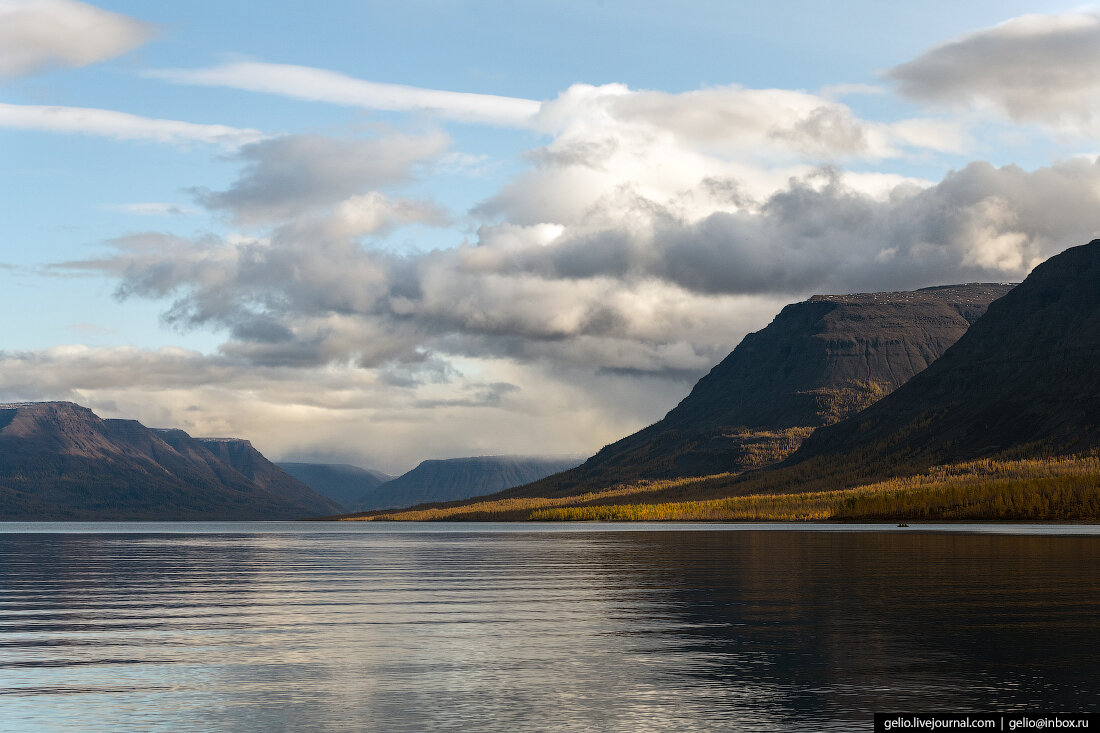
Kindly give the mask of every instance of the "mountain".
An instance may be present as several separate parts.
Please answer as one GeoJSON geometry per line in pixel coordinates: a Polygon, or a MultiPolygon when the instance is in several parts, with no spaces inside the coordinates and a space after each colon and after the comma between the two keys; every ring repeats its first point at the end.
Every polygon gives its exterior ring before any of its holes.
{"type": "Polygon", "coordinates": [[[1015,456],[1062,455],[1100,448],[1100,239],[1070,249],[1037,266],[1024,282],[995,303],[943,357],[900,389],[854,418],[817,432],[788,462],[793,465],[815,458],[860,466],[863,473],[899,472],[899,467],[963,461],[1006,452],[1015,456]]]}
{"type": "MultiPolygon", "coordinates": [[[[1100,306],[1100,239],[1065,251],[1038,266],[1025,281],[989,307],[960,340],[931,365],[888,396],[848,419],[818,429],[784,462],[761,471],[684,480],[640,488],[627,498],[623,492],[553,504],[549,498],[518,503],[480,506],[479,513],[554,520],[637,519],[917,521],[954,520],[1100,521],[1100,306]]],[[[475,510],[465,508],[467,518],[481,518],[475,510]]],[[[455,518],[438,510],[432,518],[455,518]]]]}
{"type": "Polygon", "coordinates": [[[355,507],[358,499],[369,491],[394,478],[388,474],[347,464],[326,464],[279,462],[277,466],[312,489],[339,504],[349,511],[355,507]]]}
{"type": "Polygon", "coordinates": [[[1010,292],[1011,284],[965,284],[901,292],[814,296],[806,301],[786,306],[764,330],[750,334],[719,364],[696,384],[691,393],[659,422],[606,447],[577,468],[507,493],[511,496],[567,496],[644,478],[690,477],[742,471],[776,463],[794,451],[814,429],[837,422],[889,394],[937,360],[983,314],[990,303],[1010,292]]]}
{"type": "Polygon", "coordinates": [[[357,511],[403,507],[429,502],[448,502],[493,493],[521,485],[576,466],[582,459],[562,457],[491,456],[433,460],[425,460],[412,470],[365,493],[356,501],[353,508],[357,511]]]}
{"type": "Polygon", "coordinates": [[[290,519],[339,513],[340,507],[276,468],[245,441],[228,441],[221,456],[181,430],[153,430],[134,420],[101,419],[87,408],[68,402],[0,404],[0,520],[138,520],[290,519]],[[238,461],[240,469],[224,458],[238,461]]]}

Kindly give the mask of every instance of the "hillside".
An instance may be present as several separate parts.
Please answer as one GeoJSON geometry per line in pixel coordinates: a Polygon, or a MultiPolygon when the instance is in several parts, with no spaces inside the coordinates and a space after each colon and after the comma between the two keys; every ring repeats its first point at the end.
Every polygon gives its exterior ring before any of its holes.
{"type": "Polygon", "coordinates": [[[360,497],[384,483],[393,479],[393,476],[377,471],[348,464],[324,464],[289,462],[277,462],[277,466],[312,489],[344,507],[346,511],[352,511],[360,497]]]}
{"type": "Polygon", "coordinates": [[[806,301],[786,306],[764,330],[750,334],[692,389],[691,393],[659,422],[606,447],[577,468],[510,492],[507,496],[566,496],[635,480],[699,476],[757,468],[777,462],[793,452],[813,429],[836,422],[890,393],[930,365],[965,333],[993,301],[1013,289],[1009,284],[967,284],[905,292],[815,296],[806,301]]]}
{"type": "Polygon", "coordinates": [[[964,519],[1100,521],[1100,323],[1100,239],[1071,249],[1038,266],[1024,282],[993,304],[960,340],[924,371],[869,408],[831,426],[819,428],[787,461],[762,471],[660,481],[640,481],[577,497],[488,497],[477,503],[409,512],[393,517],[410,519],[695,520],[797,520],[820,519],[875,520],[964,519]]]}
{"type": "Polygon", "coordinates": [[[484,456],[424,461],[407,473],[363,494],[355,503],[355,511],[403,507],[428,502],[442,502],[459,500],[512,488],[576,466],[580,462],[579,458],[510,456],[484,456]]]}
{"type": "Polygon", "coordinates": [[[249,477],[181,430],[153,430],[134,420],[102,420],[89,409],[67,402],[0,404],[0,520],[129,519],[289,519],[337,513],[340,507],[275,468],[249,446],[256,469],[249,477]]]}

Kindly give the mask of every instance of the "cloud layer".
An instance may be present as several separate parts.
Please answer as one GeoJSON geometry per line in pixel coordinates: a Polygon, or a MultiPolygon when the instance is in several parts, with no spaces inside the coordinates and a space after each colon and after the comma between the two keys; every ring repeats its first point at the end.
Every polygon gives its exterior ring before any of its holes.
{"type": "Polygon", "coordinates": [[[57,133],[93,135],[123,140],[142,140],[173,144],[197,142],[233,147],[263,139],[265,135],[257,130],[145,117],[112,110],[58,106],[20,105],[0,102],[0,128],[42,131],[57,133]]]}
{"type": "Polygon", "coordinates": [[[236,221],[246,224],[286,220],[303,213],[335,204],[355,193],[409,181],[413,177],[415,165],[435,159],[447,149],[450,140],[441,133],[419,136],[394,134],[381,138],[355,139],[336,139],[314,135],[287,135],[249,144],[237,151],[235,157],[244,164],[236,183],[224,191],[197,190],[197,199],[210,210],[229,212],[236,221]]]}
{"type": "Polygon", "coordinates": [[[239,62],[203,69],[165,69],[146,72],[146,76],[180,84],[226,87],[249,91],[284,95],[299,99],[388,111],[423,111],[458,121],[507,126],[528,127],[540,107],[537,101],[518,98],[430,89],[362,80],[327,70],[301,66],[258,62],[239,62]]]}
{"type": "Polygon", "coordinates": [[[1016,122],[1037,123],[1089,136],[1100,131],[1100,15],[1095,12],[1074,12],[1056,15],[1024,15],[933,47],[917,58],[888,70],[884,75],[895,82],[901,93],[922,102],[990,108],[1016,122]]]}
{"type": "Polygon", "coordinates": [[[152,25],[75,0],[0,0],[0,78],[14,78],[43,72],[53,68],[86,66],[120,55],[149,41],[155,33],[152,25]]]}

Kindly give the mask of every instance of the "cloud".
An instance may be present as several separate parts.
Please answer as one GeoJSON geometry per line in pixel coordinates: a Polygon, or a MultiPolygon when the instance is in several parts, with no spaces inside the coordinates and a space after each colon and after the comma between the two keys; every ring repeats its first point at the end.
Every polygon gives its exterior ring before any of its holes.
{"type": "MultiPolygon", "coordinates": [[[[120,296],[167,300],[166,321],[182,328],[221,328],[228,336],[220,351],[229,358],[263,367],[313,367],[356,364],[373,369],[431,359],[490,357],[600,371],[647,373],[680,381],[699,375],[733,347],[743,333],[766,322],[783,304],[815,293],[900,289],[967,281],[1019,281],[1041,260],[1100,231],[1100,164],[1080,158],[1032,171],[974,163],[927,188],[900,184],[881,197],[851,187],[838,171],[822,170],[794,180],[761,202],[696,218],[638,196],[617,201],[612,214],[599,210],[570,225],[485,224],[475,240],[456,248],[402,256],[358,243],[359,228],[321,230],[281,225],[265,239],[186,239],[150,233],[113,240],[106,256],[64,267],[118,278],[120,296]]],[[[376,198],[371,205],[392,206],[394,202],[376,198]]]]}
{"type": "Polygon", "coordinates": [[[700,151],[731,153],[752,157],[782,154],[821,159],[859,158],[877,159],[901,156],[906,146],[956,152],[961,134],[951,122],[940,120],[903,120],[899,129],[897,124],[871,122],[858,118],[850,108],[832,99],[806,92],[780,89],[754,89],[731,85],[678,93],[630,89],[620,84],[597,86],[575,84],[541,107],[537,120],[540,128],[562,138],[589,137],[600,130],[625,129],[651,136],[672,135],[680,145],[700,151]],[[918,140],[904,131],[918,124],[927,129],[938,128],[940,135],[929,134],[918,140]]]}
{"type": "Polygon", "coordinates": [[[964,137],[951,121],[907,120],[900,126],[859,120],[849,108],[830,97],[844,93],[880,91],[865,85],[837,87],[826,96],[780,89],[752,89],[731,85],[675,94],[632,89],[620,84],[571,86],[555,100],[545,101],[428,89],[366,81],[323,69],[258,62],[239,62],[203,69],[164,69],[145,72],[146,76],[175,83],[227,87],[378,110],[427,112],[452,120],[510,127],[533,128],[556,135],[576,126],[643,125],[650,131],[672,134],[697,146],[733,146],[747,152],[757,146],[820,158],[856,157],[867,158],[897,157],[910,147],[957,152],[964,137]],[[923,128],[919,137],[905,132],[915,126],[923,128]]]}
{"type": "Polygon", "coordinates": [[[0,103],[0,127],[15,129],[101,136],[123,140],[143,140],[175,144],[202,143],[233,147],[262,140],[266,135],[258,130],[220,125],[199,124],[174,120],[151,118],[105,109],[53,106],[21,105],[0,103]]]}
{"type": "Polygon", "coordinates": [[[0,0],[0,78],[12,78],[36,74],[53,68],[86,66],[120,55],[147,42],[154,35],[154,28],[149,24],[75,0],[0,0]]]}
{"type": "Polygon", "coordinates": [[[238,62],[204,69],[165,69],[145,72],[146,76],[180,84],[216,86],[288,96],[293,98],[387,111],[422,111],[457,121],[514,127],[528,127],[540,106],[538,101],[520,98],[429,89],[361,80],[332,71],[302,66],[256,62],[238,62]]]}
{"type": "Polygon", "coordinates": [[[103,209],[124,213],[145,216],[182,216],[195,213],[195,209],[185,205],[166,202],[139,202],[133,203],[102,206],[103,209]]]}
{"type": "Polygon", "coordinates": [[[887,70],[883,75],[895,83],[902,94],[919,101],[939,105],[988,108],[1019,123],[1036,123],[1089,136],[1100,134],[1100,78],[1096,73],[1100,65],[1100,13],[1090,11],[1050,15],[1030,14],[1021,16],[935,46],[911,61],[887,70]]]}
{"type": "Polygon", "coordinates": [[[618,202],[616,213],[628,221],[572,236],[561,234],[548,246],[530,240],[524,245],[484,246],[492,234],[484,236],[481,247],[462,250],[467,267],[485,273],[537,276],[549,281],[602,278],[616,282],[652,278],[695,293],[797,295],[811,290],[837,292],[891,288],[905,289],[943,282],[977,280],[1014,280],[1022,278],[1036,262],[1075,241],[1084,241],[1100,228],[1100,215],[1094,215],[1100,178],[1095,162],[1070,161],[1029,174],[1015,167],[996,169],[984,163],[971,164],[933,187],[898,186],[885,198],[868,195],[847,185],[839,172],[826,170],[798,179],[754,207],[733,211],[718,211],[694,221],[645,199],[618,202]]]}
{"type": "Polygon", "coordinates": [[[374,188],[403,183],[412,179],[415,167],[435,159],[446,150],[450,142],[447,136],[439,132],[417,136],[396,134],[370,139],[337,139],[313,135],[287,135],[252,143],[241,148],[234,156],[245,165],[239,177],[226,191],[195,190],[197,199],[205,208],[228,211],[237,222],[248,224],[285,220],[314,209],[335,204],[348,197],[374,188]]]}
{"type": "MultiPolygon", "coordinates": [[[[627,224],[618,212],[635,210],[632,199],[660,205],[682,219],[698,219],[719,211],[731,212],[753,207],[787,184],[792,177],[804,177],[822,165],[922,154],[926,150],[958,151],[967,145],[966,134],[950,122],[911,118],[890,123],[871,123],[857,118],[846,106],[805,92],[747,89],[731,86],[678,94],[633,91],[621,85],[574,85],[543,107],[538,119],[541,130],[554,137],[546,146],[528,153],[533,167],[504,186],[474,211],[478,215],[522,225],[548,223],[605,228],[627,224]]],[[[865,192],[882,195],[903,181],[902,176],[846,174],[846,183],[865,192]]]]}

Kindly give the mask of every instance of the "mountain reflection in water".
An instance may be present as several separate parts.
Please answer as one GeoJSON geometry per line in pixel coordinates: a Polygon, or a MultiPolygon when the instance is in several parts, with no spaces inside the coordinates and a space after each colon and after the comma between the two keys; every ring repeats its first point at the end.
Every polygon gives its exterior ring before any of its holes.
{"type": "Polygon", "coordinates": [[[0,731],[230,730],[409,731],[448,728],[490,730],[789,730],[797,723],[815,730],[869,730],[872,712],[1006,710],[1089,711],[1100,696],[1100,536],[1017,535],[884,531],[696,530],[608,531],[595,524],[565,531],[468,528],[373,527],[268,523],[166,533],[0,533],[0,731]]]}

